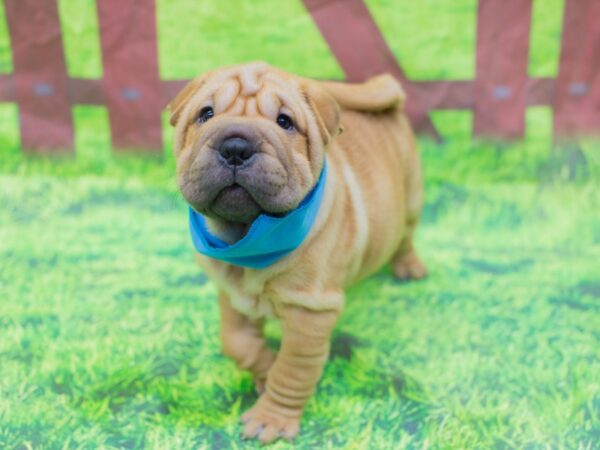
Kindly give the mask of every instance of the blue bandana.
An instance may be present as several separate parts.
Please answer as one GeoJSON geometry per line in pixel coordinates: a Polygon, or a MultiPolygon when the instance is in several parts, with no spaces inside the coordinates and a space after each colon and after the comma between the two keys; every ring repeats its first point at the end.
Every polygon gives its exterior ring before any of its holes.
{"type": "Polygon", "coordinates": [[[323,196],[326,180],[327,168],[324,162],[323,169],[316,185],[297,207],[282,217],[277,217],[261,214],[251,225],[246,235],[240,240],[232,244],[228,244],[209,232],[206,226],[205,218],[190,207],[189,211],[189,223],[192,240],[197,251],[201,254],[239,266],[261,269],[271,265],[299,247],[307,236],[316,218],[323,196]]]}

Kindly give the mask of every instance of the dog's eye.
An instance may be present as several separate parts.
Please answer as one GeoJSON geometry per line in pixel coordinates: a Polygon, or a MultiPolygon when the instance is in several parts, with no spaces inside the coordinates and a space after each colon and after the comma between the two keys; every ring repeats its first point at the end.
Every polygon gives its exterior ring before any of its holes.
{"type": "Polygon", "coordinates": [[[293,122],[291,118],[285,114],[279,114],[277,118],[277,124],[282,128],[286,130],[291,130],[294,126],[293,122]]]}
{"type": "Polygon", "coordinates": [[[198,116],[197,121],[197,122],[201,123],[205,123],[206,122],[213,117],[214,117],[214,111],[212,107],[208,106],[203,108],[202,108],[198,116]]]}

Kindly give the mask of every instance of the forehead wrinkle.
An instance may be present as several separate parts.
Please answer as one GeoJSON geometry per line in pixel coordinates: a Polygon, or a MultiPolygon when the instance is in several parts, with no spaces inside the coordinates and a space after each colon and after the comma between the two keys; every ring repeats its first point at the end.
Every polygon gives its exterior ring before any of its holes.
{"type": "Polygon", "coordinates": [[[255,95],[260,89],[262,84],[259,79],[265,69],[263,65],[251,65],[242,68],[239,73],[239,79],[242,87],[241,94],[245,96],[255,95]]]}
{"type": "Polygon", "coordinates": [[[265,82],[269,82],[278,86],[282,88],[290,87],[291,84],[292,86],[291,80],[287,80],[282,78],[282,77],[273,72],[266,72],[262,77],[263,81],[265,82]]]}
{"type": "Polygon", "coordinates": [[[296,87],[293,83],[287,83],[279,78],[272,77],[267,73],[263,78],[264,83],[260,90],[256,96],[257,104],[259,112],[264,116],[274,120],[284,107],[287,113],[291,115],[299,132],[305,135],[307,126],[306,115],[310,113],[303,107],[303,102],[298,97],[296,87]]]}
{"type": "Polygon", "coordinates": [[[293,117],[297,125],[303,130],[305,126],[303,110],[300,103],[294,93],[290,93],[289,91],[277,89],[275,93],[279,96],[281,103],[291,111],[294,117],[293,117]]]}
{"type": "Polygon", "coordinates": [[[180,122],[188,124],[202,106],[207,106],[206,100],[209,99],[208,106],[214,106],[214,93],[218,90],[221,85],[223,80],[231,77],[233,70],[224,70],[213,75],[207,80],[205,84],[198,89],[192,96],[182,111],[180,122]]]}
{"type": "Polygon", "coordinates": [[[279,97],[270,90],[266,89],[262,89],[256,96],[256,100],[259,111],[264,116],[275,120],[279,111],[281,104],[279,97]]]}
{"type": "Polygon", "coordinates": [[[255,96],[251,97],[248,97],[246,100],[245,115],[250,116],[254,116],[258,115],[257,101],[255,96]]]}
{"type": "Polygon", "coordinates": [[[227,110],[232,104],[235,100],[237,96],[240,89],[239,81],[236,79],[231,78],[226,81],[218,88],[213,97],[214,103],[214,108],[216,112],[221,112],[227,110]]]}
{"type": "Polygon", "coordinates": [[[244,111],[245,105],[245,101],[243,97],[238,97],[233,103],[229,109],[226,112],[233,115],[241,115],[244,111]]]}

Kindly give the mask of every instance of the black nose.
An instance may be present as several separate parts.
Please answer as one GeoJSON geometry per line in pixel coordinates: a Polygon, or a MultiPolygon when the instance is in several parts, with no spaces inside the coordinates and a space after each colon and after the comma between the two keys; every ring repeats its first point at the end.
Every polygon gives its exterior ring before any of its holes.
{"type": "Polygon", "coordinates": [[[219,154],[228,165],[233,166],[239,166],[241,165],[253,156],[256,151],[254,146],[249,143],[246,139],[239,137],[231,137],[224,140],[221,144],[218,149],[219,154]]]}

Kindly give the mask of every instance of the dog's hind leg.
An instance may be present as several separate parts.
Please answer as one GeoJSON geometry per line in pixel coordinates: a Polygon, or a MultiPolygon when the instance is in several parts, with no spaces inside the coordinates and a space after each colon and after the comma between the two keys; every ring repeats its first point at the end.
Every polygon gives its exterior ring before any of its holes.
{"type": "Polygon", "coordinates": [[[410,155],[412,160],[408,166],[409,168],[406,175],[407,210],[406,223],[404,231],[404,236],[397,250],[392,259],[392,266],[394,274],[399,280],[423,279],[427,274],[427,268],[418,256],[414,247],[414,231],[418,224],[423,202],[423,188],[421,170],[417,152],[410,155]]]}
{"type": "Polygon", "coordinates": [[[413,240],[413,233],[419,219],[415,219],[407,223],[407,233],[393,257],[392,260],[392,266],[394,274],[399,280],[423,279],[427,274],[427,269],[415,251],[413,240]]]}

